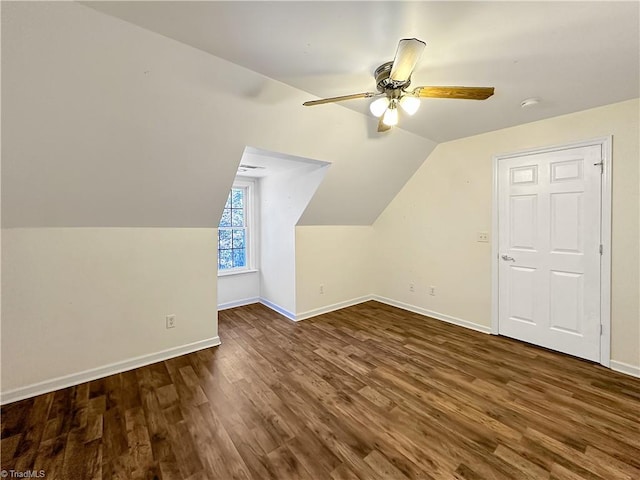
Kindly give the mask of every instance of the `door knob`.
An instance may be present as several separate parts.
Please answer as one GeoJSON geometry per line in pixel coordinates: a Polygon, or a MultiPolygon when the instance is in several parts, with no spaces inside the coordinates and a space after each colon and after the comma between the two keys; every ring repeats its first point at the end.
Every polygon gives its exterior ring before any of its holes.
{"type": "Polygon", "coordinates": [[[505,254],[504,254],[500,257],[505,261],[511,261],[515,262],[515,258],[512,257],[505,254]]]}

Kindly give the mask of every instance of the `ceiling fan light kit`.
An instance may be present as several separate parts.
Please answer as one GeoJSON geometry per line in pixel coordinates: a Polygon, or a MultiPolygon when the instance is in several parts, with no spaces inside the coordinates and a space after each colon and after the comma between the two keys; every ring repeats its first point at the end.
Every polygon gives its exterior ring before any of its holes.
{"type": "Polygon", "coordinates": [[[385,112],[383,118],[382,116],[382,121],[385,125],[389,127],[397,125],[398,121],[398,111],[395,98],[389,104],[389,106],[385,112]]]}
{"type": "Polygon", "coordinates": [[[394,98],[390,99],[386,97],[379,98],[373,101],[370,105],[370,112],[376,117],[380,117],[387,114],[385,113],[392,109],[396,109],[399,104],[404,112],[411,116],[415,114],[419,108],[420,104],[420,100],[416,97],[412,95],[404,95],[398,100],[394,98]]]}
{"type": "Polygon", "coordinates": [[[424,49],[426,44],[415,38],[400,40],[398,46],[394,60],[380,65],[374,72],[378,93],[368,92],[303,102],[303,106],[309,106],[355,99],[379,97],[370,104],[370,111],[376,117],[380,118],[378,132],[387,131],[398,123],[398,104],[407,115],[415,115],[420,105],[420,98],[448,98],[482,100],[486,99],[493,95],[494,87],[467,87],[425,86],[417,87],[411,91],[407,90],[411,82],[411,76],[424,49]]]}
{"type": "Polygon", "coordinates": [[[372,114],[376,117],[380,117],[384,114],[387,109],[389,105],[389,98],[384,97],[374,100],[370,105],[370,110],[372,114]]]}
{"type": "Polygon", "coordinates": [[[405,95],[400,98],[399,104],[402,108],[407,114],[411,116],[416,113],[420,106],[420,99],[412,95],[405,95]]]}

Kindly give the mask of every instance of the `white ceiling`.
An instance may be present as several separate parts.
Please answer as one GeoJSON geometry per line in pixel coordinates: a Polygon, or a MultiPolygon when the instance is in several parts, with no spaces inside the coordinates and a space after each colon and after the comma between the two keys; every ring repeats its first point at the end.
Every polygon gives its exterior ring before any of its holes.
{"type": "MultiPolygon", "coordinates": [[[[375,90],[372,72],[380,64],[393,58],[398,40],[407,37],[416,37],[426,41],[427,47],[413,76],[413,85],[495,86],[496,94],[485,102],[447,99],[425,99],[420,110],[414,117],[401,119],[401,127],[429,139],[440,142],[616,102],[640,96],[640,2],[634,2],[280,2],[142,2],[87,2],[89,6],[205,51],[309,93],[309,99],[375,90]],[[528,97],[538,97],[542,101],[538,105],[524,109],[519,104],[528,97]]],[[[368,116],[368,99],[341,103],[368,116]]],[[[321,109],[327,106],[299,107],[321,109]]]]}
{"type": "Polygon", "coordinates": [[[246,147],[241,158],[238,170],[237,175],[245,177],[260,178],[268,176],[291,172],[295,170],[313,165],[319,167],[330,165],[329,163],[306,158],[289,155],[281,153],[268,151],[251,147],[246,147]]]}

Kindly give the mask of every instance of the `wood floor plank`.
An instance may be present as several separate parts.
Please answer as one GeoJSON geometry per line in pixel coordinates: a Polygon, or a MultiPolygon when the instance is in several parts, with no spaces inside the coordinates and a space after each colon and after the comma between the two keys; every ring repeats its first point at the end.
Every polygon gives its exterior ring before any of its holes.
{"type": "Polygon", "coordinates": [[[258,304],[218,312],[221,345],[1,407],[1,468],[19,470],[44,469],[48,478],[179,480],[266,480],[270,479],[397,480],[640,480],[640,381],[585,361],[501,337],[489,336],[372,301],[296,323],[258,304]]]}
{"type": "MultiPolygon", "coordinates": [[[[49,413],[54,397],[54,393],[50,393],[36,397],[32,402],[27,401],[30,406],[24,424],[20,441],[14,453],[14,461],[11,466],[17,471],[24,471],[31,470],[39,451],[43,433],[46,426],[46,421],[49,417],[49,413]]],[[[2,411],[1,418],[4,423],[6,414],[2,411]]]]}
{"type": "Polygon", "coordinates": [[[346,464],[342,464],[337,467],[330,473],[331,479],[336,480],[361,480],[361,477],[357,476],[346,464]]]}
{"type": "Polygon", "coordinates": [[[84,440],[86,444],[91,441],[102,438],[104,423],[104,414],[106,410],[106,400],[105,396],[96,397],[90,398],[88,402],[87,421],[87,425],[85,429],[85,436],[84,440]]]}
{"type": "Polygon", "coordinates": [[[88,480],[99,480],[103,478],[102,471],[102,445],[99,440],[95,440],[89,443],[84,442],[84,459],[85,463],[84,474],[84,478],[88,480]]]}
{"type": "Polygon", "coordinates": [[[62,473],[61,478],[86,478],[85,469],[87,464],[85,456],[89,452],[85,449],[84,442],[84,431],[81,429],[72,429],[67,436],[63,462],[62,467],[62,473]]]}
{"type": "Polygon", "coordinates": [[[381,478],[392,480],[408,480],[408,477],[406,476],[399,470],[382,454],[378,450],[374,450],[363,459],[371,468],[379,474],[381,478]]]}
{"type": "Polygon", "coordinates": [[[531,480],[544,480],[549,478],[550,474],[549,472],[510,449],[506,446],[499,444],[494,453],[499,458],[512,465],[520,471],[520,478],[531,480]]]}
{"type": "Polygon", "coordinates": [[[283,480],[314,480],[313,478],[306,468],[297,459],[285,443],[268,454],[267,457],[275,478],[283,480]]]}

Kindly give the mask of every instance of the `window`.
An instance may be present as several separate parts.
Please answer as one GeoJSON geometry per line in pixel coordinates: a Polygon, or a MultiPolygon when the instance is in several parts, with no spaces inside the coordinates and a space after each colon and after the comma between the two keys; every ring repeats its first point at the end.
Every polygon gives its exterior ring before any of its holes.
{"type": "Polygon", "coordinates": [[[249,227],[251,223],[250,215],[251,189],[251,183],[241,183],[235,182],[224,207],[218,230],[218,271],[223,272],[230,272],[249,269],[251,264],[250,234],[249,227]]]}

